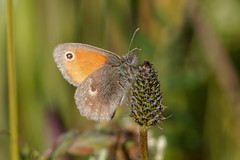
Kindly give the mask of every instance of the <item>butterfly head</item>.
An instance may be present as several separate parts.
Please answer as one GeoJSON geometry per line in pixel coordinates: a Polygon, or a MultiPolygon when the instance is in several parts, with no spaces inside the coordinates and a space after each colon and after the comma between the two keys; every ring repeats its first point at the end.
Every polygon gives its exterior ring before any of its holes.
{"type": "Polygon", "coordinates": [[[136,66],[138,60],[136,54],[135,55],[133,51],[137,50],[141,51],[141,48],[135,47],[137,48],[135,48],[128,52],[127,56],[123,58],[123,60],[126,64],[127,63],[128,66],[136,66]]]}
{"type": "Polygon", "coordinates": [[[129,66],[136,66],[138,59],[137,61],[137,57],[133,52],[132,54],[128,54],[128,55],[122,58],[123,63],[127,64],[129,66]]]}

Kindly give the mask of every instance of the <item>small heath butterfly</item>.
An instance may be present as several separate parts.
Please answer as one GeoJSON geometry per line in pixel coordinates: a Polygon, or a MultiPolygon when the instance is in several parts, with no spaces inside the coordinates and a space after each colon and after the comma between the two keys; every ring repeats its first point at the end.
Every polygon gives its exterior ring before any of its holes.
{"type": "MultiPolygon", "coordinates": [[[[98,122],[108,121],[112,119],[118,106],[122,104],[135,77],[137,70],[135,66],[137,62],[137,57],[132,51],[140,48],[135,48],[128,52],[126,56],[120,57],[112,52],[89,45],[85,44],[77,43],[63,43],[65,44],[60,44],[55,47],[53,54],[54,59],[57,65],[63,76],[68,82],[77,87],[75,94],[75,99],[77,107],[82,115],[91,120],[100,121],[98,122]]],[[[138,29],[134,33],[131,43],[135,34],[138,29]]]]}

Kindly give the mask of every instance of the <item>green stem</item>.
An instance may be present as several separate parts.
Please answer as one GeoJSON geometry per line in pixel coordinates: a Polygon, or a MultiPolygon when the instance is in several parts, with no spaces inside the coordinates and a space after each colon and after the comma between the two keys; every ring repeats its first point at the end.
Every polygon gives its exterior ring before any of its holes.
{"type": "Polygon", "coordinates": [[[147,132],[148,130],[146,126],[139,126],[139,136],[140,150],[140,154],[141,160],[149,160],[148,151],[148,145],[147,136],[147,132]]]}
{"type": "Polygon", "coordinates": [[[16,90],[16,86],[15,67],[14,59],[13,46],[12,26],[12,2],[11,0],[7,0],[7,14],[6,12],[7,18],[7,51],[8,51],[7,55],[8,71],[8,82],[9,102],[9,108],[10,134],[11,142],[10,146],[11,160],[17,160],[19,159],[18,152],[18,133],[17,129],[18,127],[17,118],[18,120],[17,111],[17,105],[16,90]]]}

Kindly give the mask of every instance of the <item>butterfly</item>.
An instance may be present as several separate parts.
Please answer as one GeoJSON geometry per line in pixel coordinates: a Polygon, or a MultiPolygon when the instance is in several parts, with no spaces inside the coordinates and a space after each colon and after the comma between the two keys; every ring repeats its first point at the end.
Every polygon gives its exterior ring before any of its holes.
{"type": "MultiPolygon", "coordinates": [[[[81,115],[91,120],[102,122],[111,120],[113,118],[117,108],[123,103],[134,79],[137,72],[136,63],[137,65],[137,58],[133,51],[140,48],[135,48],[131,51],[128,52],[126,56],[121,57],[116,54],[106,50],[89,45],[80,43],[64,43],[56,46],[53,53],[54,60],[56,63],[64,78],[71,84],[77,87],[77,89],[74,96],[77,107],[79,110],[81,115]]],[[[133,38],[137,30],[136,30],[132,38],[133,38]]]]}

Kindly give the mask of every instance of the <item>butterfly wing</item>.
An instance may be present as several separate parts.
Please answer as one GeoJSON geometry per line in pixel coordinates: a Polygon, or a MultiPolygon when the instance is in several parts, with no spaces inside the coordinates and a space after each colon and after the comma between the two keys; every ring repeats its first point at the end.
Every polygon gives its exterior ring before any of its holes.
{"type": "Polygon", "coordinates": [[[113,116],[117,108],[123,100],[130,85],[130,83],[123,79],[120,75],[119,70],[115,66],[120,65],[121,61],[120,57],[113,53],[99,48],[84,44],[76,43],[65,43],[57,46],[54,50],[54,59],[58,67],[66,80],[70,83],[78,87],[75,94],[75,100],[78,108],[81,114],[89,119],[97,121],[109,121],[113,116]]]}
{"type": "Polygon", "coordinates": [[[131,84],[131,83],[127,81],[120,76],[119,72],[116,68],[109,65],[106,65],[101,68],[95,72],[89,75],[79,86],[76,91],[75,96],[75,100],[78,108],[81,114],[89,119],[102,122],[103,121],[108,121],[112,119],[117,108],[123,100],[131,84]]]}
{"type": "Polygon", "coordinates": [[[54,55],[54,59],[59,69],[66,80],[70,83],[76,86],[77,86],[92,73],[107,64],[119,64],[120,62],[120,57],[113,53],[96,47],[84,44],[78,43],[63,43],[65,44],[60,44],[56,47],[55,47],[53,55],[54,55]]]}

